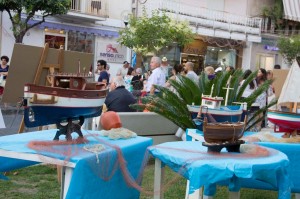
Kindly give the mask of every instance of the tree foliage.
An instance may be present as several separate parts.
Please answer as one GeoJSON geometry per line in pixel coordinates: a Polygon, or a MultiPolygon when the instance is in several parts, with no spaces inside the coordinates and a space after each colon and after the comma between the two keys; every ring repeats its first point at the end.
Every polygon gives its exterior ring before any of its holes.
{"type": "Polygon", "coordinates": [[[151,16],[148,16],[144,9],[143,16],[139,18],[131,16],[128,23],[129,25],[124,29],[119,31],[120,36],[118,40],[119,43],[131,49],[137,53],[144,55],[148,53],[156,53],[165,46],[169,46],[173,43],[177,43],[179,46],[183,46],[189,43],[193,40],[194,36],[188,22],[179,21],[172,19],[163,12],[161,13],[158,11],[153,11],[151,16]]]}
{"type": "Polygon", "coordinates": [[[281,37],[279,40],[277,46],[278,44],[279,51],[282,55],[286,61],[289,65],[292,65],[293,62],[296,58],[299,62],[300,52],[300,35],[296,35],[288,38],[286,37],[281,37]]]}
{"type": "Polygon", "coordinates": [[[67,13],[70,7],[70,0],[0,0],[0,11],[7,11],[7,12],[12,23],[12,29],[16,42],[17,43],[21,43],[26,32],[30,29],[36,26],[45,22],[45,18],[48,16],[58,15],[67,13]],[[29,23],[31,19],[35,16],[38,11],[41,16],[41,20],[33,23],[29,23]]]}

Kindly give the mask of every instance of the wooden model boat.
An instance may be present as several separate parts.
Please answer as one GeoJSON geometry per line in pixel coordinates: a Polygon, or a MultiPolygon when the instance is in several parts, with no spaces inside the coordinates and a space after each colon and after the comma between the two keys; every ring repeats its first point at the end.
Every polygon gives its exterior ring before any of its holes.
{"type": "Polygon", "coordinates": [[[300,115],[299,113],[287,112],[271,110],[268,110],[268,120],[273,123],[275,124],[274,131],[275,132],[284,132],[291,133],[295,131],[296,130],[300,131],[300,115]]]}
{"type": "Polygon", "coordinates": [[[58,124],[63,121],[74,120],[80,118],[86,118],[100,116],[104,102],[108,92],[106,85],[101,83],[88,81],[89,77],[85,74],[57,74],[53,76],[53,86],[41,86],[33,84],[26,84],[24,87],[24,122],[27,127],[33,127],[51,124],[58,124]]]}
{"type": "MultiPolygon", "coordinates": [[[[235,106],[222,106],[219,108],[208,108],[207,113],[208,114],[209,114],[218,122],[224,122],[228,121],[233,122],[237,122],[241,120],[243,112],[243,110],[242,106],[237,106],[237,105],[235,106]]],[[[191,114],[193,119],[195,119],[197,116],[200,110],[201,106],[191,105],[187,105],[189,110],[191,114]]]]}
{"type": "Polygon", "coordinates": [[[246,125],[246,117],[244,122],[223,122],[209,123],[207,122],[207,118],[205,117],[203,125],[203,128],[204,138],[207,143],[218,143],[231,142],[235,142],[240,139],[243,135],[244,133],[244,129],[246,125]]]}
{"type": "MultiPolygon", "coordinates": [[[[287,76],[279,97],[277,104],[280,105],[284,104],[289,103],[293,104],[293,108],[291,108],[290,112],[286,112],[277,110],[276,111],[272,110],[268,110],[267,116],[269,121],[273,123],[274,123],[274,132],[276,132],[295,133],[299,132],[300,128],[300,115],[297,111],[297,105],[300,101],[300,91],[299,87],[300,81],[299,76],[300,78],[300,68],[298,62],[295,60],[289,71],[288,76],[287,76]]],[[[288,136],[290,135],[286,136],[284,137],[290,137],[288,136]]]]}

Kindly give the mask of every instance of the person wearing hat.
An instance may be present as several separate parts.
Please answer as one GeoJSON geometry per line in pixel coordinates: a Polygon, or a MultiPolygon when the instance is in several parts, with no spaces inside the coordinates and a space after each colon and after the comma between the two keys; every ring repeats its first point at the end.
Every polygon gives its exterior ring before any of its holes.
{"type": "Polygon", "coordinates": [[[116,75],[118,76],[122,76],[124,79],[124,76],[126,76],[128,72],[129,64],[129,62],[128,61],[124,61],[123,64],[124,65],[120,68],[118,70],[116,75]]]}
{"type": "Polygon", "coordinates": [[[171,75],[172,68],[168,63],[168,59],[165,57],[163,57],[161,61],[162,61],[161,66],[162,69],[165,74],[166,78],[166,81],[171,75]]]}

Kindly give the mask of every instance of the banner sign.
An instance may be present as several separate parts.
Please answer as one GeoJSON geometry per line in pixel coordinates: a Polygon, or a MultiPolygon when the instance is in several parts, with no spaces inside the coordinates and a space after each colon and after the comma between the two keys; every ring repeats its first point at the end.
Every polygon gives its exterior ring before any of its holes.
{"type": "Polygon", "coordinates": [[[97,42],[96,55],[96,59],[98,60],[102,59],[108,62],[117,63],[123,63],[126,59],[127,49],[126,47],[114,42],[105,42],[99,41],[97,42]]]}

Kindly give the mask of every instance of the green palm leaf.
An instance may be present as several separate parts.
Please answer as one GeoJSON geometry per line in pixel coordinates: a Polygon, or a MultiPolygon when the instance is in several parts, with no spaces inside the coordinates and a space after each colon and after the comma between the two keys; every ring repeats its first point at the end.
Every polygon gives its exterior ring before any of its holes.
{"type": "Polygon", "coordinates": [[[251,105],[255,102],[257,97],[268,90],[270,85],[272,84],[273,80],[266,80],[263,84],[258,87],[251,95],[246,98],[240,101],[245,102],[247,103],[247,107],[251,107],[251,105]]]}
{"type": "Polygon", "coordinates": [[[258,118],[259,115],[264,112],[268,110],[268,108],[269,108],[275,105],[276,103],[277,105],[277,99],[272,100],[267,106],[266,106],[260,109],[254,113],[252,117],[248,119],[247,124],[245,131],[248,131],[264,119],[264,117],[258,118]]]}
{"type": "Polygon", "coordinates": [[[200,93],[201,91],[197,83],[196,83],[192,80],[187,77],[183,76],[179,76],[179,78],[183,85],[185,85],[186,89],[190,92],[191,99],[191,103],[188,104],[200,104],[201,102],[201,97],[200,93]]]}
{"type": "MultiPolygon", "coordinates": [[[[243,93],[244,93],[244,92],[246,88],[249,84],[250,82],[255,80],[256,76],[257,76],[258,70],[252,73],[248,76],[240,87],[236,96],[236,101],[240,101],[243,93]]],[[[243,75],[244,77],[245,72],[243,75]]]]}
{"type": "Polygon", "coordinates": [[[232,88],[234,89],[229,92],[228,103],[228,105],[230,105],[235,101],[235,97],[238,89],[239,88],[239,84],[242,78],[243,72],[241,69],[237,69],[232,75],[231,77],[230,84],[230,88],[232,88]]]}

